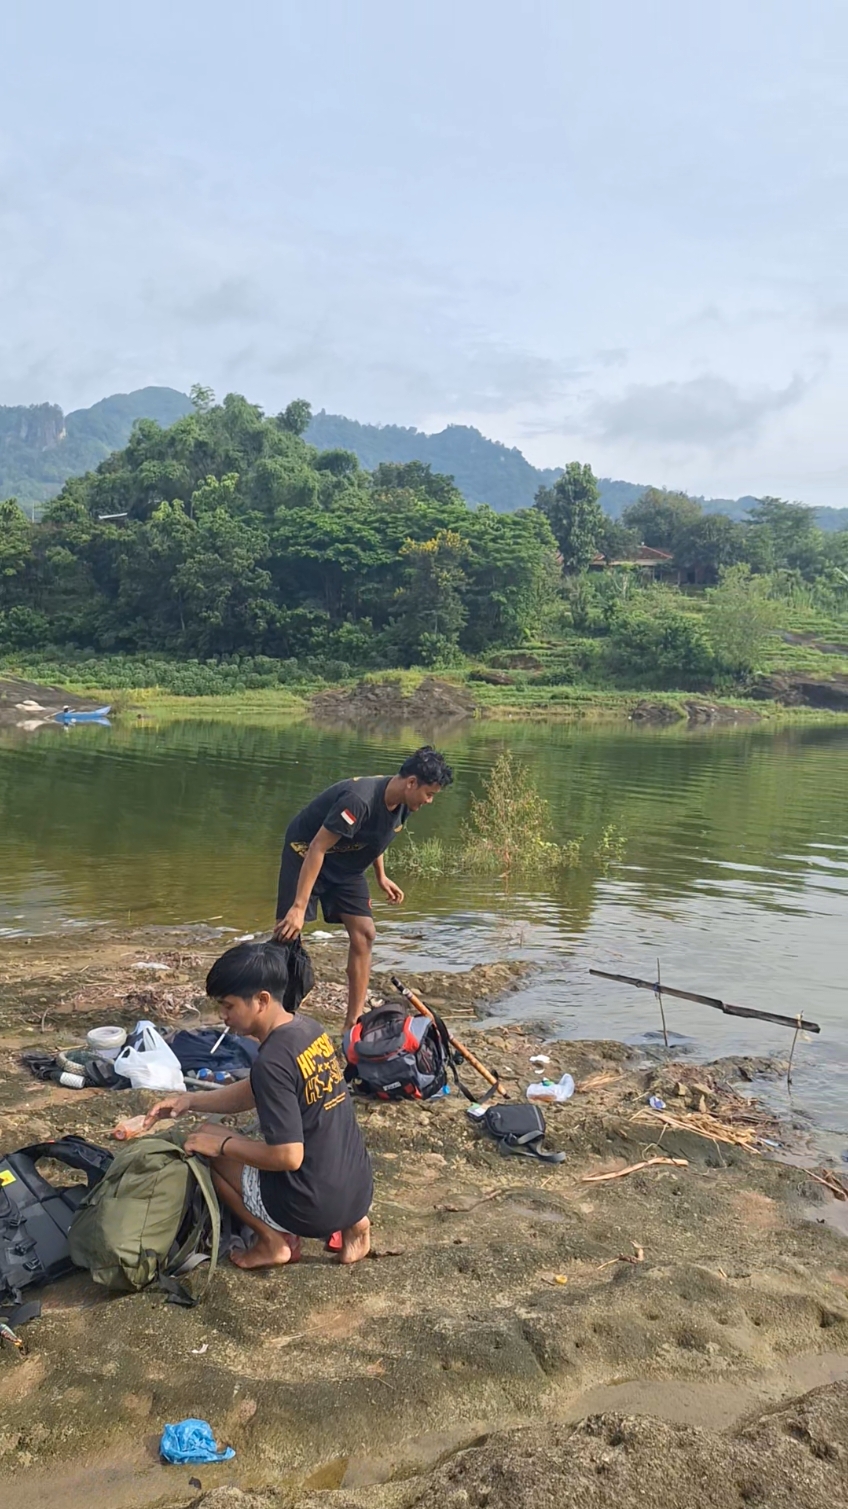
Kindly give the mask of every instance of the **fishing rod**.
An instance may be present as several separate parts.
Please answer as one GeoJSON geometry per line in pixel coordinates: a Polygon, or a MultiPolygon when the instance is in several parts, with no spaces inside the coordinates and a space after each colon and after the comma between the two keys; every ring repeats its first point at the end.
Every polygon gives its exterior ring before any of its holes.
{"type": "Polygon", "coordinates": [[[750,1019],[756,1019],[791,1028],[797,1031],[802,1029],[817,1034],[822,1030],[817,1023],[807,1019],[801,1014],[792,1017],[736,1005],[708,995],[676,989],[658,981],[651,981],[596,969],[589,969],[591,975],[647,990],[659,995],[666,995],[708,1006],[718,1010],[725,1014],[750,1019]]]}
{"type": "MultiPolygon", "coordinates": [[[[480,1076],[505,1098],[509,1098],[509,1092],[500,1082],[497,1077],[483,1065],[479,1059],[448,1031],[448,1038],[452,1046],[476,1071],[480,1076]]],[[[438,1021],[435,1015],[412,990],[408,987],[396,976],[391,976],[391,982],[394,987],[415,1009],[418,1013],[426,1016],[438,1026],[438,1021]]]]}

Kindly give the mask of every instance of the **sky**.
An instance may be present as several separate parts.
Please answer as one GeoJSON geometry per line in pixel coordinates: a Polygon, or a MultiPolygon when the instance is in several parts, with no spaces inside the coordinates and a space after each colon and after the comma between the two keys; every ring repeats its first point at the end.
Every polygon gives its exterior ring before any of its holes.
{"type": "Polygon", "coordinates": [[[848,506],[848,6],[838,0],[495,0],[241,0],[121,0],[2,0],[0,41],[0,404],[58,402],[66,411],[148,383],[241,392],[272,414],[295,397],[360,420],[432,429],[463,422],[522,450],[538,466],[588,460],[599,474],[719,496],[770,493],[819,505],[848,506]]]}

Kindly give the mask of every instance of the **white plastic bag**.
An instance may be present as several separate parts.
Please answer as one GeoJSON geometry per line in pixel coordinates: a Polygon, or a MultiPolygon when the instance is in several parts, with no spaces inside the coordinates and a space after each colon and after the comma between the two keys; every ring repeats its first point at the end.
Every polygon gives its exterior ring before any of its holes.
{"type": "Polygon", "coordinates": [[[113,1063],[115,1071],[129,1079],[132,1088],[162,1091],[185,1091],[185,1085],[179,1060],[152,1023],[148,1021],[139,1021],[131,1037],[131,1044],[123,1049],[113,1063]]]}

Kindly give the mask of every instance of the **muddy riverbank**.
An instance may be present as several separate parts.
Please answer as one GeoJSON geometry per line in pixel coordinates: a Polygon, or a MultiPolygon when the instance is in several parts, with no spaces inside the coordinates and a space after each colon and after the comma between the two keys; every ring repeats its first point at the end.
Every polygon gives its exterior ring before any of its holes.
{"type": "MultiPolygon", "coordinates": [[[[839,1228],[842,1206],[809,1177],[802,1148],[795,1163],[775,1161],[767,1143],[791,1138],[733,1091],[734,1066],[646,1065],[620,1043],[549,1043],[552,1075],[569,1069],[581,1086],[571,1103],[547,1112],[550,1146],[568,1154],[561,1167],[503,1157],[470,1126],[457,1093],[428,1105],[358,1106],[376,1170],[375,1259],[342,1271],[312,1242],[292,1270],[249,1276],[224,1263],[206,1298],[192,1311],[164,1305],[160,1294],[109,1298],[80,1275],[43,1292],[43,1316],[27,1329],[28,1357],[0,1350],[0,1469],[20,1509],[52,1505],[137,1509],[150,1504],[250,1509],[296,1503],[335,1509],[402,1504],[467,1506],[614,1505],[646,1496],[659,1509],[699,1503],[829,1506],[845,1500],[848,1378],[848,1246],[839,1228]],[[155,1456],[162,1425],[188,1415],[202,1415],[237,1452],[234,1462],[213,1468],[163,1468],[155,1456]],[[646,1104],[658,1092],[669,1107],[665,1125],[646,1104]]],[[[65,1047],[96,1023],[148,1015],[168,1024],[205,1013],[201,978],[222,941],[209,930],[102,931],[6,945],[0,985],[0,1114],[4,1149],[69,1130],[103,1142],[117,1117],[143,1109],[151,1095],[68,1091],[30,1079],[17,1062],[21,1047],[65,1047]]],[[[520,1095],[539,1044],[528,1030],[477,1025],[476,1012],[519,978],[519,967],[501,964],[459,975],[409,977],[520,1095]]],[[[330,944],[315,951],[320,985],[307,1007],[337,1037],[341,1020],[341,954],[330,944]]]]}

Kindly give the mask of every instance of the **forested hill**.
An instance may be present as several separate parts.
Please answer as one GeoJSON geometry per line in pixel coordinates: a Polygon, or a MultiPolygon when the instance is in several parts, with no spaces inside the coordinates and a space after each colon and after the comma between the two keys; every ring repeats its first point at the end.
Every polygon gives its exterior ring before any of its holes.
{"type": "Polygon", "coordinates": [[[85,409],[76,410],[65,415],[58,405],[47,403],[26,406],[0,407],[0,499],[13,496],[26,505],[43,503],[56,495],[68,477],[84,474],[126,444],[136,419],[154,419],[165,429],[192,410],[189,397],[171,388],[151,386],[126,394],[114,394],[85,409]]]}
{"type": "MultiPolygon", "coordinates": [[[[476,428],[453,424],[433,434],[394,425],[366,424],[322,410],[313,416],[305,438],[320,449],[343,448],[356,454],[362,466],[370,471],[382,462],[407,462],[415,460],[429,464],[434,472],[451,475],[467,500],[473,504],[484,502],[500,513],[531,506],[540,485],[550,486],[562,472],[562,468],[535,468],[520,451],[483,436],[476,428]]],[[[606,515],[619,520],[624,510],[643,496],[648,484],[599,477],[599,500],[606,515]]],[[[697,498],[706,514],[722,513],[741,522],[758,500],[751,495],[735,499],[697,498]]],[[[848,527],[848,509],[817,508],[815,521],[824,531],[834,531],[848,527]]]]}
{"type": "MultiPolygon", "coordinates": [[[[114,394],[89,407],[64,415],[59,405],[49,404],[0,408],[0,498],[15,497],[29,510],[55,497],[67,479],[95,469],[108,455],[126,445],[136,419],[153,419],[165,429],[192,411],[191,399],[173,388],[151,386],[126,394],[114,394]]],[[[461,493],[471,505],[485,503],[500,514],[531,506],[539,486],[551,486],[563,468],[537,468],[517,449],[488,438],[471,426],[451,425],[432,435],[412,427],[363,423],[322,410],[312,416],[305,438],[320,451],[343,449],[356,455],[362,467],[371,472],[382,463],[423,462],[435,473],[453,477],[461,493]]],[[[647,484],[599,478],[599,500],[605,513],[615,520],[643,495],[647,484]]],[[[723,513],[735,520],[743,520],[757,500],[748,496],[735,499],[698,499],[705,513],[723,513]]],[[[817,509],[816,522],[825,532],[848,527],[848,509],[817,509]]]]}
{"type": "Polygon", "coordinates": [[[305,438],[320,449],[342,448],[354,452],[365,469],[372,470],[383,461],[403,463],[416,460],[428,464],[435,473],[451,475],[467,501],[473,504],[485,503],[498,512],[509,512],[531,506],[539,485],[551,486],[563,469],[540,469],[533,466],[520,451],[484,437],[476,428],[462,425],[450,425],[440,432],[430,434],[401,426],[363,424],[340,415],[329,414],[322,410],[313,416],[305,438]]]}

